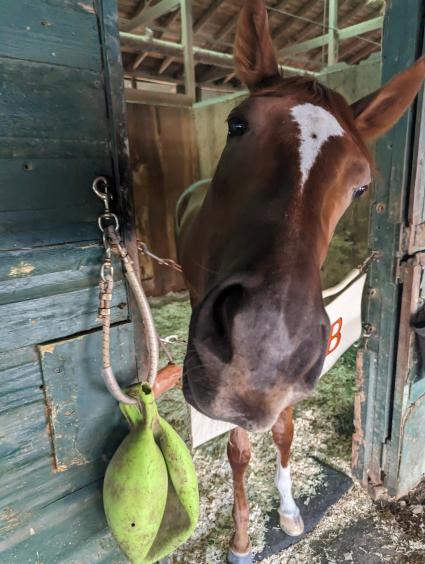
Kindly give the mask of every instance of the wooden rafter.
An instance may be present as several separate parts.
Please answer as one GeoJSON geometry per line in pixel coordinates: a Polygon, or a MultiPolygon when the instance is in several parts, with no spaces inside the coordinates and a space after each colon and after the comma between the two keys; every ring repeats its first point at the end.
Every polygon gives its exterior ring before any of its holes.
{"type": "Polygon", "coordinates": [[[121,26],[122,31],[131,31],[140,26],[145,26],[159,17],[169,12],[178,8],[179,4],[179,0],[159,0],[161,1],[152,6],[150,2],[146,2],[146,3],[136,16],[132,18],[121,26]]]}
{"type": "MultiPolygon", "coordinates": [[[[323,5],[323,0],[301,0],[293,14],[288,13],[298,4],[290,0],[273,0],[266,0],[269,5],[269,16],[273,38],[281,61],[287,61],[286,70],[290,72],[309,71],[313,74],[327,63],[331,65],[338,61],[357,62],[378,48],[373,42],[381,36],[382,17],[378,16],[379,10],[364,9],[359,0],[326,0],[327,20],[322,22],[322,15],[317,16],[318,6],[323,5]],[[354,38],[362,34],[370,42],[362,44],[354,38]],[[370,20],[359,22],[359,18],[364,17],[370,14],[370,20]]],[[[127,58],[127,77],[131,78],[132,73],[141,73],[136,77],[140,80],[154,81],[156,75],[160,83],[173,80],[173,84],[183,84],[184,74],[177,77],[166,70],[175,61],[181,66],[188,57],[183,48],[184,40],[178,50],[176,26],[170,28],[180,15],[179,4],[190,0],[131,0],[137,7],[129,14],[128,7],[123,10],[126,14],[120,21],[126,26],[149,27],[144,34],[136,30],[141,43],[136,42],[131,34],[123,34],[123,52],[133,53],[132,59],[127,58]],[[169,41],[160,38],[169,31],[169,41]],[[149,62],[143,62],[149,57],[149,62]]],[[[201,10],[192,28],[192,38],[196,33],[197,39],[191,50],[195,64],[209,65],[196,73],[196,79],[193,71],[193,84],[216,86],[219,81],[224,86],[235,77],[231,55],[231,39],[239,16],[230,0],[199,0],[201,10]],[[225,25],[217,26],[221,18],[213,18],[222,7],[220,14],[229,14],[225,25]]],[[[189,88],[192,83],[189,76],[189,88]]]]}
{"type": "Polygon", "coordinates": [[[373,46],[374,45],[366,44],[365,45],[356,51],[349,57],[348,58],[348,63],[351,64],[355,64],[362,60],[364,58],[373,53],[373,52],[378,50],[378,48],[373,46]]]}
{"type": "Polygon", "coordinates": [[[223,68],[218,68],[212,67],[198,76],[198,82],[202,84],[203,83],[207,83],[214,82],[218,80],[226,78],[229,74],[229,69],[223,68]]]}
{"type": "MultiPolygon", "coordinates": [[[[222,4],[224,0],[214,0],[210,5],[203,13],[195,22],[193,28],[193,33],[195,37],[214,15],[219,8],[222,4]]],[[[170,65],[174,60],[174,57],[167,57],[162,63],[158,71],[158,74],[161,75],[170,65]]]]}
{"type": "MultiPolygon", "coordinates": [[[[358,36],[381,28],[383,24],[383,17],[377,17],[339,30],[338,35],[340,41],[358,36]]],[[[279,51],[281,55],[298,53],[299,52],[303,52],[324,46],[329,44],[329,34],[325,34],[302,42],[293,44],[279,51]]]]}
{"type": "Polygon", "coordinates": [[[147,50],[136,57],[132,65],[132,69],[135,70],[142,64],[144,60],[148,57],[149,53],[147,50]]]}
{"type": "Polygon", "coordinates": [[[278,42],[282,38],[284,34],[288,40],[289,36],[289,33],[292,29],[299,22],[298,18],[307,16],[311,9],[317,5],[317,0],[310,0],[305,4],[298,10],[294,14],[295,18],[293,18],[288,22],[283,22],[279,27],[274,30],[273,36],[274,40],[278,42]]]}
{"type": "Polygon", "coordinates": [[[338,57],[338,43],[339,35],[337,31],[338,27],[338,0],[329,0],[328,9],[328,54],[327,65],[333,65],[337,63],[338,57]]]}
{"type": "Polygon", "coordinates": [[[184,65],[184,74],[185,94],[193,100],[191,101],[195,101],[196,93],[195,94],[196,87],[194,69],[193,34],[192,5],[192,0],[180,0],[182,38],[184,65]]]}

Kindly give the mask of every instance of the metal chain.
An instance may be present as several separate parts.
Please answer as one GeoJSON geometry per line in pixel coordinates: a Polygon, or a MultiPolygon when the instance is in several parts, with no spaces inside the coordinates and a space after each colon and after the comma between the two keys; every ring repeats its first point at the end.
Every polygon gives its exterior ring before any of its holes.
{"type": "Polygon", "coordinates": [[[137,247],[140,252],[146,256],[147,256],[154,260],[159,264],[173,269],[181,273],[182,273],[182,267],[176,262],[172,259],[168,258],[162,258],[156,255],[151,251],[149,249],[145,242],[139,242],[138,247],[137,247]]]}
{"type": "Polygon", "coordinates": [[[104,211],[98,216],[98,226],[102,233],[102,238],[105,251],[100,271],[100,290],[98,315],[102,322],[103,335],[102,352],[103,362],[102,375],[108,389],[115,399],[125,404],[134,404],[138,401],[123,393],[115,377],[111,366],[110,351],[110,338],[111,308],[113,284],[112,250],[117,251],[121,260],[125,276],[131,289],[142,318],[145,330],[145,335],[149,357],[148,383],[153,386],[158,370],[158,339],[149,305],[142,286],[135,272],[129,255],[119,236],[119,221],[117,215],[111,211],[112,195],[109,190],[108,180],[101,175],[93,181],[92,188],[96,195],[103,201],[104,211]]]}

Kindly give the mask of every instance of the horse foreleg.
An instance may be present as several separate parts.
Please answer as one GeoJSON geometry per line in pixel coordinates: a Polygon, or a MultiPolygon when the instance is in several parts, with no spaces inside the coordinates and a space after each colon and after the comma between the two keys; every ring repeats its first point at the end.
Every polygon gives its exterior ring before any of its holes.
{"type": "Polygon", "coordinates": [[[245,474],[251,455],[251,449],[249,437],[247,432],[241,428],[235,428],[230,433],[227,448],[227,453],[233,476],[234,499],[233,514],[235,528],[235,532],[230,545],[228,556],[228,562],[231,564],[248,564],[252,562],[251,553],[251,546],[248,533],[249,511],[247,496],[245,486],[245,474]]]}
{"type": "Polygon", "coordinates": [[[280,495],[280,504],[279,508],[280,524],[284,532],[291,536],[297,536],[303,533],[304,529],[304,524],[299,510],[292,496],[292,484],[291,480],[289,460],[294,428],[293,421],[293,408],[288,406],[280,415],[278,419],[272,428],[273,439],[278,450],[277,459],[277,467],[275,483],[280,495]]]}

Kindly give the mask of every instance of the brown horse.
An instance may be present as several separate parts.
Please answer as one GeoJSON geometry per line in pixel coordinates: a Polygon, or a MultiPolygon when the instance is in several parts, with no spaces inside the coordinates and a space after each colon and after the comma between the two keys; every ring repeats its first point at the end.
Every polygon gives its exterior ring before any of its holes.
{"type": "Polygon", "coordinates": [[[311,393],[322,369],[330,325],[321,298],[320,272],[337,223],[353,199],[365,191],[371,180],[371,158],[365,144],[389,130],[411,104],[425,77],[425,57],[373,94],[349,106],[343,97],[311,78],[280,76],[269,30],[266,8],[262,0],[247,0],[241,12],[237,27],[234,55],[238,74],[251,93],[228,117],[228,141],[211,182],[194,185],[180,199],[177,212],[178,249],[193,308],[184,368],[184,396],[189,403],[209,417],[228,421],[240,426],[230,433],[228,453],[234,480],[234,517],[236,530],[231,543],[229,557],[230,562],[249,562],[248,507],[244,485],[244,474],[250,458],[250,446],[247,431],[264,431],[271,428],[278,451],[277,485],[281,499],[279,510],[281,526],[290,536],[303,533],[303,521],[291,493],[289,455],[293,432],[292,405],[311,393]]]}

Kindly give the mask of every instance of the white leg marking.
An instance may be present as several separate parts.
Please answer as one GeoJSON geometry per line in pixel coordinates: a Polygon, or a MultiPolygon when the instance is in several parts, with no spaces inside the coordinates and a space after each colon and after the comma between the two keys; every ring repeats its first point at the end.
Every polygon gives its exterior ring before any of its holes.
{"type": "Polygon", "coordinates": [[[276,479],[275,482],[280,494],[279,519],[282,530],[287,534],[291,536],[300,536],[304,531],[304,523],[300,511],[295,502],[292,495],[292,483],[290,475],[290,469],[289,465],[285,469],[281,466],[279,453],[278,452],[276,479]]]}
{"type": "Polygon", "coordinates": [[[290,473],[290,466],[284,468],[281,466],[279,453],[277,459],[277,467],[275,483],[280,495],[280,504],[279,511],[281,514],[294,516],[299,514],[299,510],[292,496],[292,483],[290,473]]]}
{"type": "Polygon", "coordinates": [[[299,150],[300,158],[301,182],[301,192],[307,179],[324,143],[331,137],[344,135],[344,130],[334,116],[329,112],[320,106],[309,103],[294,106],[290,111],[299,128],[300,132],[300,146],[299,150]]]}

